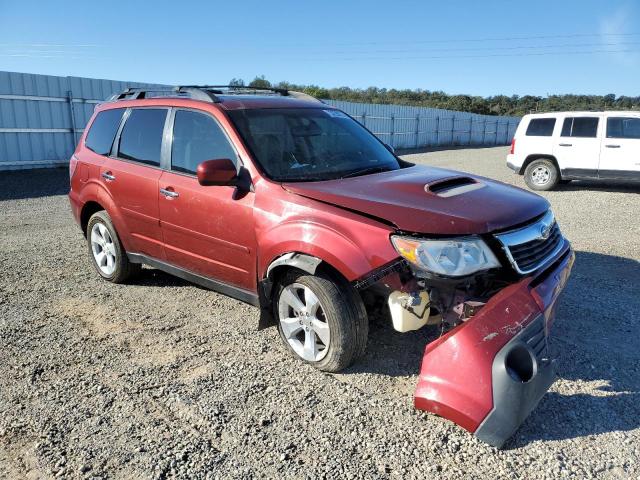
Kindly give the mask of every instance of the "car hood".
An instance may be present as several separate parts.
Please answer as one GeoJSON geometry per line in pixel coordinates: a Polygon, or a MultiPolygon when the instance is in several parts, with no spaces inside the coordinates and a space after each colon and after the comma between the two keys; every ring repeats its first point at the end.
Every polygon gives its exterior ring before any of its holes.
{"type": "Polygon", "coordinates": [[[284,183],[283,187],[289,192],[364,214],[392,224],[402,231],[429,234],[480,234],[505,229],[528,221],[542,214],[549,208],[549,204],[544,198],[522,189],[482,177],[428,166],[416,165],[392,171],[350,178],[316,182],[284,183]]]}

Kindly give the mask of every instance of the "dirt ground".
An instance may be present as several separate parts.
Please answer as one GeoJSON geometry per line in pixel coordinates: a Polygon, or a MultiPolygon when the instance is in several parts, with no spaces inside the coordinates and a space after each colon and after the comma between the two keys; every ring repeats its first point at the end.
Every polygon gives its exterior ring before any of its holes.
{"type": "MultiPolygon", "coordinates": [[[[0,172],[0,478],[394,478],[637,478],[640,474],[640,187],[576,182],[544,196],[550,200],[564,234],[571,240],[577,255],[573,276],[561,300],[551,342],[560,357],[559,379],[502,452],[487,446],[451,422],[413,409],[412,396],[424,347],[437,334],[428,328],[408,334],[396,334],[387,324],[372,323],[367,356],[345,373],[334,375],[319,372],[289,357],[274,328],[257,332],[258,310],[149,268],[130,285],[113,285],[99,279],[89,265],[83,237],[72,219],[66,198],[67,171],[0,172]]],[[[451,150],[407,155],[408,160],[472,172],[524,187],[523,181],[505,168],[505,147],[451,150]]]]}

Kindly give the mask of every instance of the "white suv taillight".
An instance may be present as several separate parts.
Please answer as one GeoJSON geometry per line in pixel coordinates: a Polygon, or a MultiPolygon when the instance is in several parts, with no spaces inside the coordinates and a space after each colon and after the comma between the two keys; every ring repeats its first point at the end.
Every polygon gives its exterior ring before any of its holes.
{"type": "Polygon", "coordinates": [[[515,145],[516,141],[515,136],[512,140],[511,145],[510,154],[514,154],[515,152],[515,145]]]}

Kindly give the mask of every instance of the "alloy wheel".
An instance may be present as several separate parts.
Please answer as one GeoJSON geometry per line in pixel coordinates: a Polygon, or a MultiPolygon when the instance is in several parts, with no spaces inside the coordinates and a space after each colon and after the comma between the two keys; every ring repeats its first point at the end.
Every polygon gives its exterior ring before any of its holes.
{"type": "Polygon", "coordinates": [[[299,283],[294,283],[285,287],[279,296],[278,307],[280,327],[285,338],[295,353],[306,361],[315,362],[322,360],[328,352],[330,341],[330,329],[321,304],[315,293],[308,287],[299,283]]]}
{"type": "Polygon", "coordinates": [[[91,247],[94,259],[99,269],[104,275],[109,276],[114,273],[116,266],[116,251],[114,242],[108,230],[104,224],[98,222],[93,225],[91,232],[91,247]]]}

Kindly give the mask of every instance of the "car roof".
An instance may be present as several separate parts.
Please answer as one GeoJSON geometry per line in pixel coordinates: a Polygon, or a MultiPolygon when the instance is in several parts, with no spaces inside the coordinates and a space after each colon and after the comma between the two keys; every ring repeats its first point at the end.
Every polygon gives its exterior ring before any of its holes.
{"type": "Polygon", "coordinates": [[[610,115],[639,115],[640,111],[633,110],[621,111],[615,111],[563,111],[553,112],[539,113],[527,114],[523,117],[534,118],[547,118],[561,116],[588,116],[605,114],[610,115]]]}
{"type": "Polygon", "coordinates": [[[276,95],[253,95],[217,95],[220,100],[219,106],[226,110],[250,109],[267,108],[333,108],[319,101],[313,100],[306,100],[276,95]]]}
{"type": "Polygon", "coordinates": [[[287,108],[313,108],[332,109],[336,108],[303,93],[301,97],[276,94],[216,94],[214,102],[186,96],[170,94],[166,95],[150,96],[142,98],[124,98],[118,99],[112,98],[100,104],[100,110],[106,109],[131,107],[148,105],[159,106],[186,106],[196,104],[202,104],[229,111],[233,110],[252,109],[287,108]]]}

